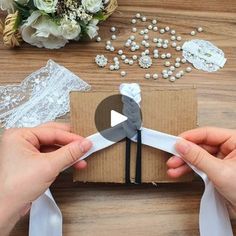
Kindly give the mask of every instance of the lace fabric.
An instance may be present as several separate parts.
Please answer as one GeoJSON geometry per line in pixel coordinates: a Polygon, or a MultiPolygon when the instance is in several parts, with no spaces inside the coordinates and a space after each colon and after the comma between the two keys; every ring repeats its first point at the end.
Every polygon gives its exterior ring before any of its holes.
{"type": "Polygon", "coordinates": [[[197,69],[209,72],[214,72],[218,70],[223,67],[226,62],[226,58],[224,56],[224,52],[211,43],[207,41],[203,40],[192,40],[184,43],[182,47],[183,51],[183,57],[188,61],[193,64],[193,66],[197,69]]]}
{"type": "Polygon", "coordinates": [[[90,89],[90,85],[89,85],[64,67],[59,65],[50,59],[46,66],[28,76],[21,84],[17,85],[0,86],[0,120],[5,128],[20,127],[32,127],[55,119],[66,114],[70,110],[69,103],[69,95],[70,91],[85,91],[90,89]]]}

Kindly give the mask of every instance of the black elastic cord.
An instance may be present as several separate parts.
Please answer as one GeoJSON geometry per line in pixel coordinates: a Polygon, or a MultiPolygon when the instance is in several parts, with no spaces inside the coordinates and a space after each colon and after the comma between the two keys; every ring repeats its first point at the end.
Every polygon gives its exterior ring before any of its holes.
{"type": "Polygon", "coordinates": [[[138,130],[137,133],[137,146],[136,163],[136,174],[135,181],[137,184],[141,184],[142,180],[142,139],[141,130],[138,130]]]}
{"type": "Polygon", "coordinates": [[[130,178],[130,165],[131,149],[131,140],[128,138],[126,138],[126,156],[125,171],[125,180],[126,184],[127,184],[131,183],[130,178]]]}

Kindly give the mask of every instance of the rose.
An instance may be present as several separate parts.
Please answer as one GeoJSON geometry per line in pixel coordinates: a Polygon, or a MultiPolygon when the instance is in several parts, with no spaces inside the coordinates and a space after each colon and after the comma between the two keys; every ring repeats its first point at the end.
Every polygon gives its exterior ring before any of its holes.
{"type": "Polygon", "coordinates": [[[34,0],[34,4],[38,9],[43,11],[47,13],[54,13],[56,11],[56,7],[58,2],[58,0],[34,0]]]}
{"type": "Polygon", "coordinates": [[[80,26],[75,20],[64,19],[61,21],[61,25],[62,33],[63,37],[69,40],[76,39],[79,35],[81,31],[81,27],[80,26]]]}
{"type": "Polygon", "coordinates": [[[82,4],[86,11],[87,11],[91,13],[95,13],[99,11],[103,8],[103,4],[102,0],[82,0],[82,4]]]}
{"type": "Polygon", "coordinates": [[[22,5],[24,5],[30,1],[28,0],[0,0],[0,8],[5,11],[6,10],[10,11],[14,11],[14,2],[17,2],[21,4],[22,5]]]}
{"type": "Polygon", "coordinates": [[[57,49],[65,46],[65,44],[69,41],[62,36],[61,26],[57,25],[54,21],[52,21],[50,17],[46,15],[41,15],[40,11],[36,11],[31,14],[31,15],[27,20],[25,24],[22,25],[21,30],[22,37],[24,41],[32,45],[39,47],[39,48],[44,47],[50,49],[57,49]]]}
{"type": "Polygon", "coordinates": [[[98,35],[98,32],[96,32],[100,29],[99,28],[97,25],[99,21],[100,20],[94,19],[93,20],[92,19],[87,27],[87,33],[88,35],[91,39],[98,35]]]}

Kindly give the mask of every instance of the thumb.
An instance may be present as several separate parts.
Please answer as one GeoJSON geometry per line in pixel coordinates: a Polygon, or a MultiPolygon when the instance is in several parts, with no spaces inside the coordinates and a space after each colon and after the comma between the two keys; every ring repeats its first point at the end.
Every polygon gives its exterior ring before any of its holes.
{"type": "Polygon", "coordinates": [[[82,157],[92,146],[92,145],[91,141],[84,139],[82,140],[73,142],[55,151],[50,153],[50,161],[51,159],[52,164],[57,171],[60,172],[65,169],[71,166],[72,165],[82,157]]]}
{"type": "Polygon", "coordinates": [[[205,150],[199,146],[193,143],[183,139],[181,139],[181,140],[177,142],[175,146],[176,150],[185,161],[207,174],[210,179],[213,175],[213,177],[222,169],[221,160],[215,157],[210,154],[205,150]]]}

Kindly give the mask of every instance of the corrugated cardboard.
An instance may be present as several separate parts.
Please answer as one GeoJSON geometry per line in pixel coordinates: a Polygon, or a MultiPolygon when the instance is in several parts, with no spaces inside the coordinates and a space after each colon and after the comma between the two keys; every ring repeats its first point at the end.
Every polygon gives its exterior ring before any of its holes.
{"type": "MultiPolygon", "coordinates": [[[[196,127],[197,123],[197,102],[195,89],[163,90],[146,90],[142,89],[142,100],[141,104],[143,120],[143,126],[149,128],[175,135],[179,134],[182,132],[196,127]]],[[[88,163],[88,167],[84,170],[74,172],[74,181],[89,182],[125,183],[125,142],[122,141],[104,150],[102,150],[92,155],[87,159],[88,163]]],[[[119,92],[111,91],[92,91],[88,92],[71,92],[71,123],[73,132],[80,134],[82,136],[86,137],[97,132],[94,121],[95,110],[99,103],[105,98],[119,92]]],[[[180,182],[192,180],[192,174],[178,180],[174,180],[169,178],[166,173],[166,162],[170,155],[162,151],[145,146],[143,146],[142,157],[142,183],[161,182],[171,182],[176,181],[180,182]]],[[[131,178],[133,181],[135,175],[136,144],[133,143],[131,154],[131,178]]]]}

